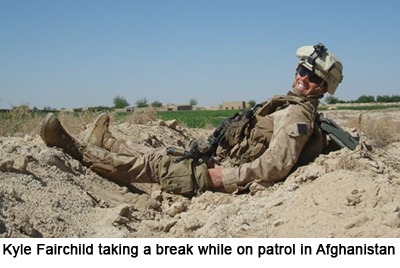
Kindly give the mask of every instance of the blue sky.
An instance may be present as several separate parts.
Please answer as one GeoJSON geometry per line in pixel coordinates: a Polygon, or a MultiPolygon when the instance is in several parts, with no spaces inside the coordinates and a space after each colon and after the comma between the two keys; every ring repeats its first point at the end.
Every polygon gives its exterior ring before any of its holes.
{"type": "Polygon", "coordinates": [[[277,94],[284,94],[291,89],[297,59],[295,55],[296,49],[303,45],[312,45],[321,42],[343,61],[344,69],[344,80],[335,94],[338,98],[346,100],[354,99],[363,94],[372,95],[385,95],[400,94],[398,82],[400,62],[400,1],[283,1],[238,1],[212,1],[168,0],[126,1],[116,0],[46,1],[0,0],[0,108],[27,103],[37,107],[71,108],[103,105],[112,106],[112,99],[117,95],[124,96],[133,106],[138,99],[145,97],[150,101],[158,100],[165,104],[169,102],[185,104],[192,98],[198,99],[199,106],[216,106],[223,101],[242,100],[247,101],[251,99],[261,102],[277,94]]]}

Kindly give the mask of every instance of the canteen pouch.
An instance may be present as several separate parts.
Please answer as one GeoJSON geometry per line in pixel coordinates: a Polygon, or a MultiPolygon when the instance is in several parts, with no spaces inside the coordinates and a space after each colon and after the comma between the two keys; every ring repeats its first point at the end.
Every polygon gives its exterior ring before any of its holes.
{"type": "Polygon", "coordinates": [[[159,180],[162,190],[172,193],[190,197],[195,195],[199,195],[203,192],[211,188],[211,180],[208,171],[207,163],[201,159],[195,163],[193,163],[193,159],[186,159],[174,164],[173,160],[183,155],[184,151],[180,149],[172,148],[168,148],[166,154],[161,160],[159,168],[159,180]]]}

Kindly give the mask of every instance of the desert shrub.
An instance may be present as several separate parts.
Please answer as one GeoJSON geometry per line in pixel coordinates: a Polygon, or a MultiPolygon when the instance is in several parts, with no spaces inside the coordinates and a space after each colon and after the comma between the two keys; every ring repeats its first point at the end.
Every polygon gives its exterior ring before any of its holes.
{"type": "MultiPolygon", "coordinates": [[[[371,141],[374,147],[379,148],[383,148],[392,143],[400,141],[400,125],[396,122],[395,122],[388,118],[384,119],[380,118],[381,119],[362,119],[361,126],[361,130],[365,135],[367,139],[371,141]]],[[[342,125],[346,127],[358,128],[359,126],[358,119],[351,119],[342,125]]]]}
{"type": "Polygon", "coordinates": [[[97,116],[100,113],[96,113],[89,110],[79,113],[75,113],[60,111],[57,116],[60,121],[65,129],[66,129],[69,134],[75,135],[80,133],[86,129],[88,125],[90,125],[97,116]]]}
{"type": "Polygon", "coordinates": [[[369,120],[363,124],[361,128],[367,137],[372,141],[374,146],[380,148],[385,147],[391,143],[395,142],[400,141],[400,134],[399,136],[400,127],[398,124],[390,120],[378,119],[372,119],[374,120],[369,120]]]}
{"type": "Polygon", "coordinates": [[[29,106],[25,105],[21,105],[23,106],[16,107],[5,113],[0,114],[0,136],[23,136],[27,134],[32,135],[38,133],[43,116],[42,114],[38,113],[33,113],[29,111],[29,106]]]}
{"type": "Polygon", "coordinates": [[[136,124],[145,124],[149,122],[157,120],[158,118],[156,109],[153,107],[148,107],[142,111],[138,111],[136,110],[130,114],[126,116],[125,116],[123,120],[129,123],[136,124]]]}
{"type": "MultiPolygon", "coordinates": [[[[40,129],[44,118],[47,113],[35,112],[21,107],[17,107],[5,113],[0,113],[0,136],[19,136],[40,134],[40,129]]],[[[59,111],[56,115],[68,133],[75,135],[80,133],[90,125],[99,113],[96,113],[88,111],[80,113],[72,113],[64,111],[59,111]]],[[[109,113],[110,117],[114,118],[114,113],[109,113]]]]}

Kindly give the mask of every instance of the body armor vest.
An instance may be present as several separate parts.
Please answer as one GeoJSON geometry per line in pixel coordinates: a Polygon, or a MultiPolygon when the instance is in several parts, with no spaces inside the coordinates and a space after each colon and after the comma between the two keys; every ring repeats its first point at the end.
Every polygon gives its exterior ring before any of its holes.
{"type": "MultiPolygon", "coordinates": [[[[234,120],[225,133],[225,135],[218,147],[216,153],[216,160],[228,160],[234,166],[239,166],[242,164],[251,162],[258,158],[268,149],[274,130],[274,123],[272,118],[268,116],[276,111],[284,109],[293,104],[303,106],[305,110],[312,114],[312,118],[316,118],[316,108],[308,101],[299,97],[291,95],[285,95],[281,96],[276,96],[272,98],[266,103],[255,109],[251,117],[239,114],[234,120]]],[[[320,129],[317,124],[312,124],[313,129],[313,133],[308,143],[302,152],[298,162],[301,164],[305,164],[313,160],[317,155],[321,153],[325,146],[326,140],[325,136],[320,129]]]]}

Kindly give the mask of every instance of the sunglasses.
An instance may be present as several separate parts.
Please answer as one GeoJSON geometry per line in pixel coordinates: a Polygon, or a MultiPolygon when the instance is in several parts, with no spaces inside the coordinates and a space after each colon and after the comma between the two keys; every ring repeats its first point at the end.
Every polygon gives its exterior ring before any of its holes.
{"type": "Polygon", "coordinates": [[[301,65],[297,72],[302,77],[304,77],[306,74],[308,77],[309,82],[317,84],[319,84],[324,80],[318,76],[313,72],[309,70],[303,66],[301,65]]]}

